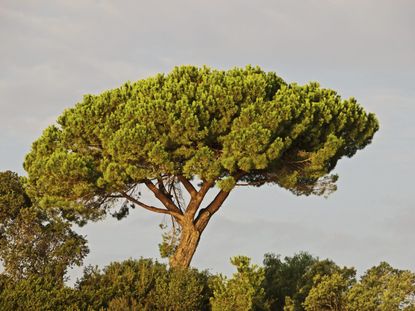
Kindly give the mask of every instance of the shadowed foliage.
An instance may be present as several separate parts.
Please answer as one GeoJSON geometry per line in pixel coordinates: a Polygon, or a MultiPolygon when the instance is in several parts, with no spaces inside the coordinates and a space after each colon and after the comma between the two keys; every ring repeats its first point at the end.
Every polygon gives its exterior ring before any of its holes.
{"type": "Polygon", "coordinates": [[[119,263],[112,263],[102,271],[93,267],[86,268],[83,278],[75,285],[79,292],[81,310],[91,308],[96,311],[103,307],[109,310],[129,310],[122,307],[128,306],[133,310],[190,310],[206,310],[211,293],[207,281],[209,275],[205,272],[199,272],[194,269],[167,269],[166,265],[158,263],[148,259],[129,260],[119,263]]]}

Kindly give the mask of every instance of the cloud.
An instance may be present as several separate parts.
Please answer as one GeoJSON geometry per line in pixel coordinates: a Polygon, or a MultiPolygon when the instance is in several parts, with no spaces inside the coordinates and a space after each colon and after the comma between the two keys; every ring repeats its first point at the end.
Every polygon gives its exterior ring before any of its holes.
{"type": "MultiPolygon", "coordinates": [[[[295,198],[289,193],[272,187],[238,191],[221,210],[207,229],[195,259],[195,265],[221,271],[229,269],[226,258],[242,252],[260,261],[263,252],[274,251],[288,256],[301,249],[361,267],[383,257],[415,269],[407,260],[414,257],[403,242],[415,233],[413,224],[405,221],[413,210],[412,185],[414,149],[413,143],[414,127],[411,117],[415,114],[413,83],[415,79],[415,7],[412,0],[389,1],[385,0],[304,0],[300,1],[264,0],[253,1],[239,0],[112,1],[108,0],[20,1],[2,0],[0,6],[0,112],[0,169],[21,170],[21,163],[32,142],[65,108],[73,106],[85,93],[96,93],[160,72],[169,72],[174,65],[186,64],[207,65],[220,68],[257,64],[269,71],[276,71],[288,81],[306,82],[310,80],[320,81],[322,85],[336,89],[345,97],[354,95],[369,110],[378,114],[382,126],[372,145],[351,160],[342,160],[337,169],[340,174],[339,191],[327,200],[316,198],[295,198]],[[407,211],[396,210],[390,198],[403,198],[407,211]],[[389,219],[386,228],[381,225],[383,219],[389,219]]],[[[159,232],[156,220],[137,213],[128,221],[116,224],[109,222],[90,227],[89,236],[93,251],[90,262],[102,263],[127,256],[153,256],[157,250],[159,232]],[[108,252],[108,242],[115,246],[108,252]]]]}

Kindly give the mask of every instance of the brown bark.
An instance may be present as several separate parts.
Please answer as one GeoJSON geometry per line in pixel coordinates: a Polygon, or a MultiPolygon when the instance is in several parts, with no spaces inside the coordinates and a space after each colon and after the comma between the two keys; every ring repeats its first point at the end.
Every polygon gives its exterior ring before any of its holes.
{"type": "Polygon", "coordinates": [[[203,201],[205,196],[209,190],[214,184],[213,182],[204,181],[200,189],[196,194],[196,195],[192,197],[186,210],[186,213],[187,217],[193,219],[202,202],[203,201]]]}
{"type": "Polygon", "coordinates": [[[199,213],[194,222],[197,229],[201,231],[201,232],[204,230],[213,214],[217,212],[224,202],[228,196],[230,192],[225,191],[221,190],[216,196],[210,204],[205,208],[201,209],[199,213]]]}
{"type": "Polygon", "coordinates": [[[189,267],[191,261],[198,245],[200,240],[201,232],[198,231],[193,224],[188,224],[182,227],[182,229],[179,244],[174,254],[170,259],[170,266],[174,268],[185,268],[189,267]]]}
{"type": "MultiPolygon", "coordinates": [[[[197,218],[193,219],[197,208],[195,209],[190,208],[186,211],[184,216],[187,221],[183,220],[181,224],[181,232],[179,244],[174,254],[170,259],[170,266],[184,268],[189,266],[198,245],[202,233],[206,227],[211,217],[220,207],[229,194],[229,192],[220,191],[213,201],[204,209],[201,210],[197,218]]],[[[194,198],[193,205],[199,207],[207,191],[208,187],[206,185],[206,190],[202,188],[198,195],[198,199],[194,198]]],[[[192,207],[192,203],[190,203],[188,207],[192,207]]]]}
{"type": "MultiPolygon", "coordinates": [[[[197,191],[182,175],[179,179],[191,195],[191,199],[180,223],[182,229],[179,244],[174,254],[170,259],[170,266],[184,268],[189,266],[198,245],[202,233],[213,215],[219,210],[223,203],[229,195],[231,191],[220,190],[214,199],[204,208],[200,210],[199,209],[201,204],[210,188],[214,185],[214,181],[203,181],[201,188],[197,191]],[[195,217],[196,213],[199,210],[199,214],[195,217]]],[[[243,176],[243,172],[238,172],[233,176],[236,181],[243,176]]]]}
{"type": "Polygon", "coordinates": [[[144,180],[144,184],[148,187],[148,189],[152,191],[157,199],[170,211],[180,214],[182,214],[181,210],[177,207],[171,199],[161,190],[156,187],[151,181],[147,179],[148,180],[144,180]]]}

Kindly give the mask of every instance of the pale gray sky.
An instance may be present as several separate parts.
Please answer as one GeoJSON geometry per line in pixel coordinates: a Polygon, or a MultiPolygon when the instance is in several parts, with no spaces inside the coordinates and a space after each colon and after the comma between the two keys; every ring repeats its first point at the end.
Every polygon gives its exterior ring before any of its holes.
{"type": "MultiPolygon", "coordinates": [[[[176,65],[187,64],[204,65],[224,69],[248,64],[259,65],[265,70],[276,72],[288,81],[306,82],[314,79],[324,86],[336,89],[344,97],[355,96],[366,109],[378,115],[381,127],[372,144],[352,158],[341,160],[336,170],[340,176],[339,190],[328,198],[298,198],[276,187],[246,188],[235,191],[206,229],[193,262],[194,266],[227,273],[231,270],[228,257],[239,254],[248,255],[259,263],[266,251],[289,255],[304,249],[318,256],[331,258],[340,264],[356,266],[360,272],[384,259],[397,267],[415,270],[415,201],[412,191],[415,172],[415,126],[413,119],[415,112],[415,2],[411,0],[328,0],[186,1],[182,0],[148,1],[71,0],[59,1],[0,1],[0,170],[10,169],[24,174],[21,164],[33,141],[67,107],[71,107],[87,93],[96,93],[160,72],[168,72],[176,65]]],[[[120,222],[111,219],[84,227],[81,231],[89,237],[91,252],[85,263],[102,264],[131,257],[157,257],[161,216],[135,209],[130,217],[120,222]]]]}

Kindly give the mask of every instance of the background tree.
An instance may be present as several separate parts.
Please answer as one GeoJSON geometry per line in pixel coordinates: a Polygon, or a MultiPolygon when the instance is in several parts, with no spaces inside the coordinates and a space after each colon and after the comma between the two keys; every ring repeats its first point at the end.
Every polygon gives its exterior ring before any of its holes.
{"type": "Polygon", "coordinates": [[[309,292],[307,298],[305,299],[304,306],[306,311],[343,311],[347,310],[347,291],[355,281],[354,276],[347,273],[342,273],[336,272],[332,274],[322,276],[318,275],[314,277],[314,285],[309,292]]]}
{"type": "Polygon", "coordinates": [[[292,303],[294,311],[302,310],[302,303],[307,295],[308,292],[302,300],[302,296],[300,297],[300,289],[303,288],[305,283],[309,281],[310,276],[304,277],[314,264],[318,262],[318,259],[306,252],[302,252],[290,257],[288,256],[281,260],[280,256],[271,253],[265,254],[263,262],[264,266],[265,277],[262,285],[265,290],[265,296],[271,306],[271,310],[283,310],[287,296],[292,303]]]}
{"type": "Polygon", "coordinates": [[[354,275],[354,269],[347,268],[339,269],[333,273],[323,275],[317,274],[313,279],[313,285],[304,303],[305,310],[310,311],[318,310],[349,311],[368,311],[415,310],[415,274],[409,271],[400,270],[392,268],[389,264],[384,262],[370,269],[362,276],[360,281],[356,282],[354,275]]]}
{"type": "Polygon", "coordinates": [[[85,239],[71,230],[71,225],[58,217],[54,217],[34,206],[23,188],[22,181],[15,172],[0,172],[0,258],[6,274],[12,277],[15,281],[35,275],[44,277],[47,275],[61,284],[68,267],[81,264],[88,251],[85,239]]]}
{"type": "Polygon", "coordinates": [[[296,311],[305,310],[304,305],[312,290],[321,294],[322,299],[328,301],[330,297],[334,299],[338,299],[337,302],[333,302],[333,305],[342,306],[343,299],[342,295],[355,281],[356,270],[354,268],[342,267],[339,266],[331,260],[327,259],[322,260],[318,260],[310,266],[302,277],[297,292],[293,297],[296,311]],[[334,292],[338,294],[328,297],[323,295],[330,292],[334,292]],[[324,284],[320,285],[321,284],[324,280],[324,284]]]}
{"type": "Polygon", "coordinates": [[[213,290],[213,296],[210,300],[212,308],[212,311],[234,311],[265,310],[269,310],[269,305],[265,302],[264,289],[260,286],[264,278],[264,271],[262,267],[250,264],[250,258],[243,256],[236,256],[231,259],[231,263],[236,267],[237,271],[230,280],[222,275],[218,275],[212,278],[211,282],[211,286],[213,290]]]}
{"type": "Polygon", "coordinates": [[[291,257],[287,256],[281,261],[280,256],[270,253],[264,255],[264,265],[265,277],[262,286],[265,290],[265,298],[270,305],[272,310],[278,310],[301,311],[305,310],[304,303],[311,290],[319,284],[323,278],[327,278],[336,273],[343,277],[346,280],[354,279],[355,273],[355,269],[345,267],[341,268],[332,261],[327,259],[322,260],[313,256],[306,252],[301,252],[291,257]]]}
{"type": "Polygon", "coordinates": [[[383,262],[376,266],[371,268],[362,276],[361,280],[352,287],[347,294],[348,308],[349,311],[368,311],[377,310],[381,311],[398,310],[404,310],[411,311],[415,310],[415,275],[412,271],[399,270],[392,267],[387,262],[383,262]]]}
{"type": "Polygon", "coordinates": [[[201,235],[211,218],[219,209],[235,186],[246,185],[260,186],[266,183],[276,184],[298,195],[325,195],[335,190],[336,175],[329,175],[343,155],[350,157],[370,143],[379,125],[373,114],[367,114],[355,99],[342,100],[335,91],[322,88],[315,82],[302,86],[286,83],[274,73],[267,73],[256,67],[236,68],[228,71],[212,70],[206,67],[178,66],[168,75],[159,74],[154,77],[130,83],[96,96],[88,95],[73,108],[67,110],[60,116],[56,125],[50,126],[34,144],[23,165],[28,173],[32,193],[43,207],[60,207],[62,216],[80,223],[100,219],[113,207],[120,207],[115,215],[120,218],[127,215],[130,207],[139,207],[158,213],[170,215],[180,228],[180,240],[169,261],[172,266],[188,266],[199,242],[201,235]],[[162,206],[154,206],[144,202],[141,193],[143,187],[154,194],[162,206]],[[205,195],[215,186],[219,189],[211,202],[204,202],[205,195]],[[185,188],[188,195],[181,195],[181,187],[185,188]]]}

